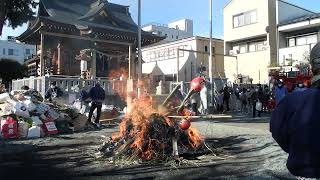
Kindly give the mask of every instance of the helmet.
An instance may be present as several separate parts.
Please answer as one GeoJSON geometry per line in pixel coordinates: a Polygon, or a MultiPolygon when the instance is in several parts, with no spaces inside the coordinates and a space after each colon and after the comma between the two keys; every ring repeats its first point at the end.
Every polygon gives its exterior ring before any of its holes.
{"type": "Polygon", "coordinates": [[[200,92],[203,88],[205,84],[205,79],[201,77],[198,77],[194,79],[191,81],[191,89],[197,92],[200,92]]]}

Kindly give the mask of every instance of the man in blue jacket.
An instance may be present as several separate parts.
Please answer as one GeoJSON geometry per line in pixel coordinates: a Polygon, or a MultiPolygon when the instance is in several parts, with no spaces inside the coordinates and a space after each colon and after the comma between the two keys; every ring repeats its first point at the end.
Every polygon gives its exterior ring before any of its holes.
{"type": "Polygon", "coordinates": [[[99,82],[97,82],[94,87],[91,88],[89,94],[92,100],[92,102],[89,114],[88,121],[89,124],[93,124],[92,123],[91,121],[94,110],[97,109],[97,115],[95,118],[95,127],[100,128],[99,120],[101,115],[101,113],[102,105],[105,99],[105,90],[101,87],[99,82]]]}
{"type": "Polygon", "coordinates": [[[310,61],[314,76],[311,88],[301,92],[295,92],[287,96],[280,101],[272,116],[270,124],[270,130],[273,137],[283,150],[289,154],[287,162],[287,167],[292,174],[298,177],[307,178],[320,178],[320,143],[319,139],[320,135],[320,115],[319,117],[320,108],[320,42],[311,50],[310,61]]]}
{"type": "Polygon", "coordinates": [[[276,105],[280,104],[279,103],[288,93],[287,89],[284,85],[282,80],[279,80],[276,88],[275,89],[275,95],[276,105]]]}

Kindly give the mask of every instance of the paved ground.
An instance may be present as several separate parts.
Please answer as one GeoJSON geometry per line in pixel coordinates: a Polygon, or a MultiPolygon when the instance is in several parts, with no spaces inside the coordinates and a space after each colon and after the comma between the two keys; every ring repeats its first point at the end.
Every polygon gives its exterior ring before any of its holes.
{"type": "Polygon", "coordinates": [[[270,135],[268,125],[269,117],[253,119],[237,114],[233,114],[233,119],[209,120],[205,120],[194,122],[193,126],[198,129],[205,138],[208,144],[214,144],[219,151],[218,156],[206,155],[188,161],[187,165],[184,165],[176,168],[169,165],[154,165],[116,166],[113,164],[109,164],[103,159],[97,159],[95,155],[97,148],[101,143],[102,135],[108,136],[117,131],[117,127],[113,127],[95,132],[87,132],[69,135],[64,135],[36,140],[16,141],[2,141],[0,145],[0,175],[1,179],[32,179],[130,179],[240,179],[291,179],[293,178],[286,169],[285,164],[287,156],[275,143],[270,135]]]}

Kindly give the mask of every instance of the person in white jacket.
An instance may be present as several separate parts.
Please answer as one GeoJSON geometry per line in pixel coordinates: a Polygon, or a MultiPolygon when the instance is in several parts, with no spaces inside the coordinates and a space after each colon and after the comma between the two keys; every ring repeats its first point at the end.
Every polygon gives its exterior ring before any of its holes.
{"type": "Polygon", "coordinates": [[[206,86],[204,86],[200,93],[201,104],[200,105],[200,111],[202,115],[204,115],[208,114],[208,94],[206,86]]]}

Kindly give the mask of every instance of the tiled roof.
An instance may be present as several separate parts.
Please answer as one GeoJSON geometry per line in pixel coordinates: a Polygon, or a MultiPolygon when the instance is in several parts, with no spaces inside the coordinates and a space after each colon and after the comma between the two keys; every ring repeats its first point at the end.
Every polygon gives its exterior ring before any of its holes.
{"type": "Polygon", "coordinates": [[[44,17],[51,20],[63,23],[72,25],[76,24],[93,27],[101,27],[105,26],[107,28],[121,28],[129,30],[136,31],[137,30],[137,26],[132,19],[127,6],[120,5],[111,3],[105,0],[42,0],[39,2],[43,4],[44,9],[50,17],[44,17]],[[103,17],[99,17],[102,11],[108,13],[103,17]],[[93,21],[92,18],[96,18],[93,21]]]}
{"type": "Polygon", "coordinates": [[[309,20],[315,19],[320,17],[320,13],[314,13],[316,14],[306,15],[308,16],[303,16],[298,18],[292,19],[288,21],[281,23],[278,25],[281,26],[291,24],[297,23],[309,20]]]}

